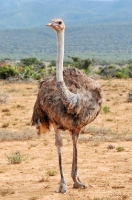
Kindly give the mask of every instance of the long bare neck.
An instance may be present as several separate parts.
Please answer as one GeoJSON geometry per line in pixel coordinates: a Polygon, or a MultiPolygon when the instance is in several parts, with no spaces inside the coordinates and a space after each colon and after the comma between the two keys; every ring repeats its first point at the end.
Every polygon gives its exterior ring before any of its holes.
{"type": "Polygon", "coordinates": [[[67,109],[69,113],[74,113],[78,114],[80,111],[80,102],[81,98],[80,98],[79,94],[75,94],[69,91],[69,89],[67,88],[63,79],[63,66],[64,50],[64,30],[60,32],[57,32],[57,55],[56,72],[56,85],[58,90],[60,94],[61,100],[62,98],[63,103],[67,109]]]}
{"type": "Polygon", "coordinates": [[[63,66],[64,52],[64,30],[60,32],[57,32],[57,56],[56,71],[56,81],[58,82],[62,82],[63,80],[63,66]]]}

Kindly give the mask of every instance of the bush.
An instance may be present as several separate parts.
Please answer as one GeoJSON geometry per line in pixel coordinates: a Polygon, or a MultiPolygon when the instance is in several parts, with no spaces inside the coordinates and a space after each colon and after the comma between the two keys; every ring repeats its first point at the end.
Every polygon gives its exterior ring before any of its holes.
{"type": "Polygon", "coordinates": [[[128,70],[127,68],[118,67],[111,65],[110,66],[102,67],[99,68],[99,70],[98,74],[99,74],[104,77],[107,78],[125,78],[125,79],[129,77],[128,70]]]}
{"type": "Polygon", "coordinates": [[[73,62],[71,64],[72,66],[79,69],[84,70],[86,74],[89,74],[90,72],[90,66],[92,63],[92,62],[89,58],[85,59],[82,59],[78,57],[73,57],[67,56],[72,59],[73,62]]]}
{"type": "Polygon", "coordinates": [[[23,159],[21,153],[18,151],[14,152],[16,153],[12,153],[12,155],[8,156],[7,154],[6,156],[7,158],[9,163],[12,164],[20,164],[21,163],[23,159]]]}
{"type": "Polygon", "coordinates": [[[7,78],[15,76],[17,73],[18,72],[14,69],[16,68],[14,68],[9,65],[10,66],[5,66],[0,68],[0,79],[7,79],[7,78]]]}
{"type": "Polygon", "coordinates": [[[26,79],[30,79],[31,78],[36,80],[40,80],[41,78],[44,74],[44,70],[43,69],[39,69],[37,70],[32,67],[28,66],[24,66],[26,67],[23,67],[19,69],[18,70],[19,77],[23,80],[26,79]]]}
{"type": "Polygon", "coordinates": [[[115,72],[115,77],[118,78],[124,78],[124,79],[128,78],[128,74],[126,69],[118,69],[116,73],[115,72]]]}
{"type": "Polygon", "coordinates": [[[25,66],[29,66],[39,64],[41,62],[35,58],[23,58],[25,59],[21,59],[21,63],[25,66]]]}
{"type": "Polygon", "coordinates": [[[131,78],[132,78],[132,64],[127,67],[128,76],[131,78]]]}

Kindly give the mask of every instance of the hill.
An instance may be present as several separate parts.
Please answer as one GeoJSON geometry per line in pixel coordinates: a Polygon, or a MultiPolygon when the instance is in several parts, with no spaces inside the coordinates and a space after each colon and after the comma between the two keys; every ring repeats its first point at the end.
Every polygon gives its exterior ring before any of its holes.
{"type": "Polygon", "coordinates": [[[62,17],[65,21],[68,26],[96,24],[111,23],[115,22],[122,23],[127,23],[132,21],[132,1],[130,0],[80,0],[66,0],[68,1],[62,0],[55,1],[49,0],[11,0],[5,0],[7,1],[0,0],[0,29],[9,29],[24,28],[43,27],[51,18],[62,17]]]}
{"type": "MultiPolygon", "coordinates": [[[[127,24],[113,24],[109,25],[107,24],[101,25],[97,25],[75,26],[66,28],[65,39],[65,59],[69,55],[88,57],[92,58],[94,57],[104,59],[126,59],[131,58],[132,52],[132,23],[127,24]]],[[[46,59],[55,59],[56,55],[56,40],[55,33],[47,27],[42,28],[23,29],[11,30],[0,30],[0,58],[6,58],[4,57],[13,58],[34,57],[46,59]]]]}

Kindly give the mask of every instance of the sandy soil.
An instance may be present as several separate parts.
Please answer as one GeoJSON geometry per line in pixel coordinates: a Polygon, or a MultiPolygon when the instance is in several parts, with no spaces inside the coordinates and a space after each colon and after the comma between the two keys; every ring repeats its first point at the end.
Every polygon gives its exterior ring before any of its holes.
{"type": "MultiPolygon", "coordinates": [[[[105,113],[103,108],[98,118],[95,121],[85,128],[83,132],[80,136],[78,147],[78,162],[79,174],[83,182],[88,186],[87,189],[73,189],[73,183],[70,175],[72,159],[72,143],[70,135],[66,132],[62,132],[63,142],[64,140],[63,155],[63,166],[68,187],[68,191],[66,195],[55,193],[55,191],[58,186],[60,178],[58,164],[58,160],[56,148],[54,144],[54,132],[52,131],[40,137],[35,137],[32,139],[24,141],[1,141],[0,146],[0,200],[57,200],[86,200],[132,200],[132,102],[127,103],[127,93],[132,90],[132,80],[100,80],[99,81],[103,88],[105,96],[105,101],[103,107],[107,106],[110,112],[105,113]],[[16,151],[20,152],[24,159],[20,164],[10,164],[6,156],[11,154],[16,151]],[[116,149],[121,146],[122,152],[116,149]],[[52,172],[54,176],[50,176],[52,172]]],[[[30,121],[33,107],[36,97],[38,88],[36,83],[19,83],[5,84],[4,82],[0,82],[0,92],[4,94],[7,93],[9,97],[6,104],[0,104],[0,134],[11,132],[16,132],[13,134],[21,134],[24,130],[27,134],[31,133],[35,133],[35,128],[30,126],[30,121]]]]}

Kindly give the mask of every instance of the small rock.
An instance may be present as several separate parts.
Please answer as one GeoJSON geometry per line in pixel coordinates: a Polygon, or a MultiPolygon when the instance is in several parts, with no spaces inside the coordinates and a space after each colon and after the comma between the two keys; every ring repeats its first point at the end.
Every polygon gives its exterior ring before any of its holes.
{"type": "Polygon", "coordinates": [[[107,146],[107,149],[114,149],[115,147],[115,146],[111,144],[107,146]]]}

